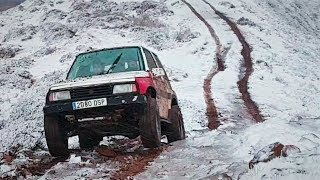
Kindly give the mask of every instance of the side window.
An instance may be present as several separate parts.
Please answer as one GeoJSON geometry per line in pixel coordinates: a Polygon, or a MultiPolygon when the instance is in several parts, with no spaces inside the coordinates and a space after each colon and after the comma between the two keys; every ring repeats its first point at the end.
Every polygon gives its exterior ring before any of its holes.
{"type": "Polygon", "coordinates": [[[157,67],[151,53],[147,50],[145,49],[144,49],[143,50],[146,56],[147,62],[148,65],[150,69],[154,68],[158,68],[157,67]]]}
{"type": "Polygon", "coordinates": [[[153,53],[152,54],[155,59],[155,60],[159,67],[163,69],[165,74],[165,77],[164,75],[166,82],[167,80],[167,85],[171,88],[170,82],[169,84],[168,82],[170,81],[166,72],[164,68],[157,55],[153,53]]]}
{"type": "Polygon", "coordinates": [[[156,54],[152,53],[153,57],[154,57],[157,64],[160,68],[163,68],[163,66],[158,57],[156,54]]]}

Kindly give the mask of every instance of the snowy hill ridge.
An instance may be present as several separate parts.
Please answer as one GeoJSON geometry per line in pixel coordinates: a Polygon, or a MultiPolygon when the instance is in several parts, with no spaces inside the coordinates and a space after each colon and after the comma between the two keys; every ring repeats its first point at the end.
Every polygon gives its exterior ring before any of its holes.
{"type": "MultiPolygon", "coordinates": [[[[249,92],[259,107],[266,121],[255,125],[244,109],[237,87],[241,65],[241,45],[227,25],[202,1],[187,0],[212,25],[220,39],[223,47],[228,50],[226,57],[226,70],[215,76],[212,82],[213,95],[223,123],[217,130],[208,132],[205,101],[203,97],[203,81],[209,71],[215,64],[214,59],[216,47],[204,24],[195,17],[185,4],[177,0],[116,1],[102,0],[27,0],[18,6],[0,13],[0,99],[0,173],[0,177],[20,177],[18,167],[36,161],[26,155],[30,152],[48,156],[44,137],[42,108],[44,105],[45,95],[50,85],[63,79],[76,54],[87,50],[124,45],[144,45],[155,49],[160,56],[172,81],[172,85],[178,95],[184,118],[188,138],[169,147],[142,173],[137,175],[136,179],[197,179],[215,177],[222,174],[241,179],[318,179],[320,168],[318,164],[320,160],[320,87],[320,4],[318,0],[264,0],[206,0],[237,24],[252,48],[253,67],[254,71],[249,80],[249,92]],[[276,142],[297,146],[301,151],[264,163],[257,164],[253,169],[249,169],[248,164],[254,158],[260,160],[261,149],[276,142]],[[11,163],[5,162],[5,154],[12,150],[16,159],[11,163]]],[[[43,178],[97,178],[108,177],[115,169],[119,169],[119,163],[109,160],[99,164],[84,162],[75,168],[73,163],[61,163],[52,168],[57,174],[46,173],[43,178]]],[[[71,146],[77,147],[73,140],[71,146]]],[[[79,158],[73,156],[72,161],[79,158]]]]}

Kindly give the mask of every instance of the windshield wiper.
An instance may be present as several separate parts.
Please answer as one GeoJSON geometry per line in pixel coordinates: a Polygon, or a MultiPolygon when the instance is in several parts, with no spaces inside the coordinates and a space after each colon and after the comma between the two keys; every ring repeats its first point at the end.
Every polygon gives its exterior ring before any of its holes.
{"type": "Polygon", "coordinates": [[[107,74],[115,68],[119,61],[122,55],[122,52],[115,60],[111,66],[106,73],[107,74]]]}

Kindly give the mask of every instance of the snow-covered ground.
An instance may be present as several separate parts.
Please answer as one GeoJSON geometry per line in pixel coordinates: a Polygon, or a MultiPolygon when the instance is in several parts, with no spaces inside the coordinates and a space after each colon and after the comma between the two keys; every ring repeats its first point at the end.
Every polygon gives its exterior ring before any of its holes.
{"type": "MultiPolygon", "coordinates": [[[[189,0],[199,13],[203,15],[216,31],[225,48],[231,47],[226,58],[226,71],[218,73],[213,80],[213,92],[216,103],[222,114],[226,114],[228,121],[215,132],[210,132],[192,136],[185,141],[177,144],[178,148],[174,147],[166,153],[162,154],[149,169],[137,177],[139,178],[184,179],[194,179],[216,177],[224,173],[235,178],[240,174],[241,179],[317,179],[320,171],[319,162],[319,131],[317,127],[320,121],[320,84],[319,54],[320,56],[319,45],[320,40],[319,31],[319,9],[320,3],[316,1],[269,1],[265,2],[253,1],[207,1],[238,24],[253,49],[252,55],[254,60],[254,72],[249,81],[250,92],[254,101],[256,101],[266,121],[258,124],[251,124],[247,114],[241,114],[243,107],[239,102],[239,94],[236,83],[238,81],[240,56],[240,45],[235,36],[226,24],[203,2],[189,0]],[[267,163],[262,163],[249,170],[248,163],[257,151],[274,142],[280,142],[284,144],[292,144],[300,148],[301,152],[285,158],[280,158],[267,163]]],[[[191,17],[184,15],[190,10],[184,5],[177,5],[173,7],[174,11],[184,14],[180,19],[190,18],[192,22],[199,21],[195,16],[191,17]]],[[[186,122],[190,122],[190,116],[185,116],[186,122]]],[[[184,97],[185,92],[178,91],[180,95],[184,97]]],[[[187,83],[186,80],[179,83],[187,83]]]]}
{"type": "MultiPolygon", "coordinates": [[[[36,0],[28,0],[19,6],[0,13],[0,74],[0,108],[0,159],[9,151],[15,153],[15,160],[8,164],[5,159],[0,162],[0,177],[15,175],[19,177],[18,170],[21,165],[32,164],[34,160],[25,154],[32,150],[37,157],[48,156],[43,130],[42,109],[47,89],[50,85],[63,79],[74,57],[77,53],[92,49],[131,44],[145,45],[157,51],[170,77],[173,88],[176,90],[182,110],[188,138],[184,141],[176,142],[151,163],[148,169],[134,178],[139,179],[191,179],[212,178],[227,175],[233,178],[248,179],[315,179],[319,176],[320,144],[320,96],[320,4],[318,0],[268,0],[264,1],[254,0],[207,0],[217,9],[237,23],[253,50],[254,71],[249,80],[249,92],[259,107],[266,122],[255,124],[245,109],[236,83],[239,79],[241,63],[241,44],[225,22],[218,17],[204,2],[197,0],[187,0],[214,28],[224,48],[228,50],[225,60],[227,69],[214,76],[212,86],[214,99],[223,123],[217,130],[209,131],[206,127],[206,106],[203,94],[203,82],[210,69],[214,66],[215,44],[204,24],[197,18],[183,2],[177,0],[157,1],[140,1],[66,0],[62,1],[36,0]],[[260,149],[275,142],[279,142],[285,145],[296,145],[302,152],[279,158],[266,163],[259,163],[249,170],[249,162],[260,149]]],[[[85,153],[72,156],[68,162],[60,163],[49,169],[42,178],[107,178],[120,167],[112,161],[98,161],[96,153],[90,154],[85,153]]],[[[76,139],[71,139],[71,146],[77,148],[76,139]]]]}

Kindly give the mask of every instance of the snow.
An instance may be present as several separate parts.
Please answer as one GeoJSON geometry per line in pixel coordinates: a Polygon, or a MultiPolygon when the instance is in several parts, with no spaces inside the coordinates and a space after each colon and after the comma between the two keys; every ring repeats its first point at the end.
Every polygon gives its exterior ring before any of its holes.
{"type": "Polygon", "coordinates": [[[79,155],[78,158],[75,154],[71,154],[71,155],[70,159],[68,163],[72,164],[76,164],[81,162],[81,158],[79,155]]]}
{"type": "MultiPolygon", "coordinates": [[[[151,164],[145,172],[137,175],[135,179],[197,179],[221,176],[225,173],[233,178],[248,179],[315,179],[319,176],[320,132],[320,86],[320,46],[320,3],[316,0],[284,0],[280,1],[272,0],[261,1],[257,0],[207,0],[219,10],[236,22],[252,48],[254,71],[249,80],[249,92],[259,107],[266,122],[255,124],[243,105],[237,85],[239,79],[241,62],[241,45],[226,23],[222,20],[202,1],[188,0],[213,27],[220,39],[223,47],[226,51],[226,70],[217,74],[213,79],[212,86],[214,100],[221,115],[223,125],[216,130],[211,131],[207,129],[206,107],[203,95],[203,81],[210,69],[214,66],[215,44],[204,24],[180,1],[173,0],[161,1],[140,1],[123,0],[114,2],[95,0],[69,0],[53,2],[48,0],[38,1],[26,0],[22,5],[0,13],[1,39],[0,58],[0,107],[0,150],[1,154],[17,148],[21,151],[24,149],[35,150],[35,154],[46,150],[43,128],[43,119],[42,108],[44,104],[45,94],[51,85],[64,79],[67,71],[76,54],[89,50],[126,45],[141,45],[149,47],[157,52],[167,71],[173,87],[177,94],[184,118],[188,139],[174,143],[151,164]],[[296,146],[302,151],[264,163],[259,163],[249,171],[248,163],[260,149],[276,142],[296,146]]],[[[109,160],[100,162],[94,153],[81,152],[73,155],[65,162],[59,163],[47,170],[42,179],[109,178],[112,173],[118,169],[118,165],[109,160]],[[82,160],[87,157],[93,161],[82,160]]],[[[31,162],[22,153],[12,165],[0,162],[0,177],[15,176],[15,168],[22,164],[31,162]]],[[[79,149],[76,137],[69,140],[69,148],[79,149]]]]}
{"type": "MultiPolygon", "coordinates": [[[[271,3],[278,4],[279,2],[240,1],[236,0],[215,2],[209,1],[219,10],[236,21],[244,17],[248,19],[250,23],[241,23],[240,28],[253,48],[254,67],[255,71],[249,81],[249,91],[259,106],[266,119],[264,123],[254,124],[250,123],[250,116],[243,112],[244,108],[239,101],[239,95],[236,85],[238,79],[240,62],[240,48],[235,36],[221,20],[207,7],[203,3],[189,0],[192,5],[213,25],[224,47],[231,47],[226,57],[227,70],[214,76],[212,87],[216,103],[220,112],[227,115],[227,123],[219,128],[216,135],[212,137],[207,133],[201,133],[196,141],[191,135],[185,142],[178,145],[160,158],[145,172],[137,176],[137,179],[148,179],[152,178],[165,179],[183,178],[192,179],[198,179],[213,174],[226,173],[231,176],[237,178],[239,174],[241,179],[281,178],[286,179],[316,179],[319,170],[317,157],[308,158],[308,156],[319,153],[319,132],[316,128],[319,120],[319,70],[316,64],[319,63],[319,38],[317,34],[320,28],[309,28],[307,32],[300,28],[299,22],[314,23],[316,27],[320,24],[312,21],[308,15],[300,15],[308,22],[286,14],[283,6],[274,6],[271,10],[266,4],[271,3]],[[248,170],[248,162],[252,159],[254,154],[267,145],[278,141],[285,144],[293,144],[300,148],[302,152],[290,157],[260,164],[252,170],[248,170]],[[210,165],[206,164],[208,154],[212,154],[212,159],[220,159],[229,166],[220,169],[221,165],[217,162],[210,165]],[[195,147],[199,148],[211,144],[209,149],[202,150],[200,157],[195,157],[188,152],[196,153],[195,147]],[[296,166],[298,159],[308,159],[296,166]],[[196,168],[204,164],[208,167],[201,169],[196,168]],[[173,171],[177,166],[182,168],[177,171],[173,171]],[[178,157],[183,157],[181,164],[178,157]],[[230,3],[236,8],[230,8],[230,3]],[[212,141],[212,139],[219,139],[219,141],[212,141]],[[310,33],[315,35],[310,38],[310,33]]],[[[318,1],[308,1],[308,3],[301,3],[304,10],[319,15],[319,11],[313,8],[319,6],[318,1]]],[[[290,5],[289,9],[293,9],[296,2],[287,0],[286,5],[290,5]]],[[[179,6],[173,12],[180,11],[184,13],[189,10],[179,6]]],[[[178,97],[189,97],[188,92],[183,91],[178,97]]],[[[189,114],[184,112],[185,122],[189,123],[189,114]]],[[[199,21],[194,16],[191,21],[199,21]]],[[[192,104],[198,101],[191,98],[192,104]]],[[[169,6],[174,1],[168,1],[169,6]]]]}

